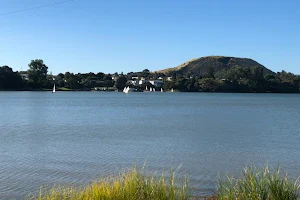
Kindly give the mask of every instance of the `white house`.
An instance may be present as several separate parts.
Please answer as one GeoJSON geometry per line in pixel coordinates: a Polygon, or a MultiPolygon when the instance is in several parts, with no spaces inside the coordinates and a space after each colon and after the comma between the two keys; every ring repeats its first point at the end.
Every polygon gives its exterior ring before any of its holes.
{"type": "Polygon", "coordinates": [[[141,80],[143,79],[139,80],[139,85],[141,85],[147,82],[146,81],[145,79],[141,80]]]}
{"type": "Polygon", "coordinates": [[[28,73],[26,72],[19,72],[19,74],[24,80],[28,80],[29,78],[28,73]]]}
{"type": "Polygon", "coordinates": [[[135,86],[139,86],[140,85],[138,80],[133,80],[129,82],[135,86]]]}
{"type": "Polygon", "coordinates": [[[162,81],[158,80],[150,80],[152,81],[148,81],[153,85],[159,87],[161,87],[164,83],[162,81]]]}

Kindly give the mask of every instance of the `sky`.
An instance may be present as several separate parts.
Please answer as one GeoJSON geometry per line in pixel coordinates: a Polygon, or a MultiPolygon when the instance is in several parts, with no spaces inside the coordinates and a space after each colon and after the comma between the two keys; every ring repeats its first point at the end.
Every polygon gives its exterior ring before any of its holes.
{"type": "Polygon", "coordinates": [[[147,68],[151,71],[177,66],[188,60],[204,56],[217,55],[250,58],[276,72],[284,70],[300,75],[300,0],[253,0],[249,1],[237,0],[79,0],[63,2],[59,0],[0,0],[0,66],[7,65],[18,71],[28,69],[28,63],[34,59],[43,59],[45,63],[53,74],[63,73],[69,71],[74,73],[97,72],[102,72],[106,73],[140,71],[147,68]],[[44,5],[55,4],[51,6],[44,5]]]}

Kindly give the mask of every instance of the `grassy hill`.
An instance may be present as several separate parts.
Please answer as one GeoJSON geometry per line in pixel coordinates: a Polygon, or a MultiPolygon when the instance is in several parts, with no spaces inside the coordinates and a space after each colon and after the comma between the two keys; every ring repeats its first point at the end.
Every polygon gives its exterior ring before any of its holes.
{"type": "Polygon", "coordinates": [[[271,73],[273,72],[259,63],[251,59],[247,58],[228,57],[222,56],[206,56],[208,57],[203,57],[195,59],[193,59],[182,64],[176,67],[157,71],[158,73],[171,74],[175,72],[182,75],[187,76],[187,75],[192,76],[198,76],[207,74],[211,68],[215,74],[216,73],[223,70],[229,69],[236,66],[248,68],[255,66],[262,67],[264,70],[264,74],[271,73]]]}

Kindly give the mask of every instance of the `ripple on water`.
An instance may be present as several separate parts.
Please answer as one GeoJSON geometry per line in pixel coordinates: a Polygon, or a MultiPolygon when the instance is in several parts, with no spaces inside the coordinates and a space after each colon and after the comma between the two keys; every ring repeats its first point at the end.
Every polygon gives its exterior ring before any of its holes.
{"type": "Polygon", "coordinates": [[[70,184],[74,183],[85,184],[103,175],[119,172],[123,168],[130,167],[136,164],[141,167],[146,162],[148,171],[168,171],[170,167],[180,168],[177,174],[180,179],[187,173],[195,193],[207,194],[214,190],[218,177],[218,173],[223,174],[238,175],[242,167],[248,164],[264,165],[267,161],[270,166],[276,167],[279,163],[285,171],[297,178],[300,174],[300,153],[298,145],[300,141],[300,112],[300,95],[264,94],[253,94],[155,93],[151,94],[135,93],[124,95],[120,93],[99,93],[77,92],[51,94],[35,92],[10,93],[0,92],[0,199],[19,199],[32,192],[38,191],[40,186],[50,186],[56,183],[70,184]]]}

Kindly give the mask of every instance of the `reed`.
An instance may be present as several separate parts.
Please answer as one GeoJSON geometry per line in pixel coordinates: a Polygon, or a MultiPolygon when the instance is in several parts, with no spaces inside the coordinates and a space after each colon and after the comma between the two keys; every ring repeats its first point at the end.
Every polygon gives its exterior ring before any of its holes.
{"type": "Polygon", "coordinates": [[[219,181],[217,193],[217,199],[222,200],[297,200],[299,197],[299,193],[300,185],[298,180],[292,180],[278,168],[275,170],[269,170],[268,166],[264,167],[257,167],[253,166],[251,167],[246,167],[243,171],[242,176],[238,179],[227,177],[225,181],[219,181]]]}
{"type": "Polygon", "coordinates": [[[160,177],[153,175],[146,175],[135,168],[124,171],[124,172],[119,175],[114,177],[102,178],[98,181],[88,184],[85,188],[71,187],[57,186],[50,189],[41,189],[37,196],[30,197],[27,199],[36,200],[182,200],[191,199],[187,178],[180,185],[175,178],[174,173],[171,173],[167,179],[163,173],[160,177]]]}
{"type": "Polygon", "coordinates": [[[244,168],[243,172],[240,178],[231,178],[227,175],[226,180],[219,181],[217,190],[215,196],[207,197],[193,197],[186,178],[181,181],[175,180],[175,173],[171,171],[166,177],[163,172],[161,176],[151,175],[146,175],[145,170],[139,170],[135,167],[124,171],[117,176],[106,177],[91,183],[84,187],[74,187],[56,186],[50,189],[40,189],[40,194],[27,198],[31,200],[189,200],[199,199],[220,200],[298,200],[300,196],[299,192],[300,184],[298,180],[289,179],[287,175],[282,172],[278,167],[276,170],[271,170],[267,167],[258,167],[252,166],[244,168]]]}

